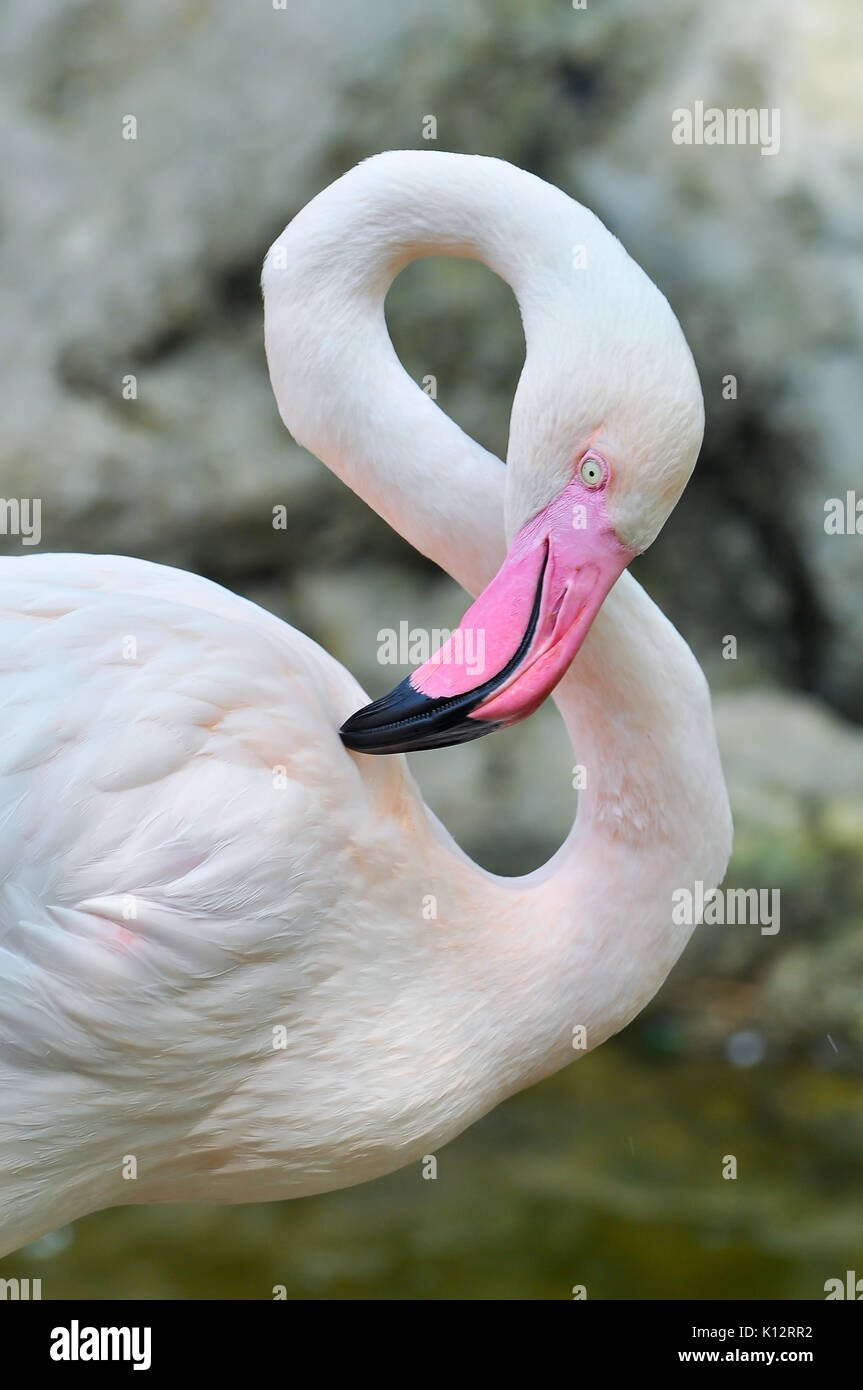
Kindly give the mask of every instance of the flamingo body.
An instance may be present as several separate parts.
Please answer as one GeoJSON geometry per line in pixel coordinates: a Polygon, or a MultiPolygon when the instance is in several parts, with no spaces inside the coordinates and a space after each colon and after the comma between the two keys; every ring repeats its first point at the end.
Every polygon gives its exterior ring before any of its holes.
{"type": "MultiPolygon", "coordinates": [[[[501,210],[537,199],[575,218],[591,216],[556,191],[497,161],[423,155],[383,155],[340,180],[286,229],[285,281],[272,250],[265,279],[271,375],[287,423],[410,537],[476,593],[492,582],[510,533],[518,565],[475,608],[493,625],[502,606],[507,660],[531,603],[515,592],[522,572],[538,583],[531,544],[548,547],[533,613],[550,604],[548,631],[537,630],[527,677],[516,671],[485,707],[520,718],[552,688],[589,779],[570,838],[548,865],[521,880],[497,877],[472,864],[424,804],[402,757],[369,757],[346,749],[338,731],[368,699],[353,677],[311,640],[251,603],[191,574],[116,556],[36,555],[0,561],[0,1253],[99,1206],[159,1200],[249,1201],[299,1195],[366,1180],[434,1150],[503,1098],[573,1060],[576,1030],[594,1047],[628,1022],[660,986],[692,930],[671,920],[672,892],[693,882],[717,883],[729,856],[730,820],[705,680],[685,643],[628,573],[613,582],[629,555],[649,541],[686,480],[700,439],[700,394],[685,344],[665,302],[593,218],[588,229],[643,298],[645,372],[667,382],[668,411],[648,401],[645,457],[632,463],[635,407],[622,386],[604,402],[605,416],[572,422],[545,475],[522,457],[540,386],[526,369],[512,418],[516,451],[507,470],[462,435],[395,366],[377,308],[393,271],[388,218],[405,226],[396,261],[428,250],[464,255],[467,234],[494,221],[488,191],[499,181],[501,210]],[[621,554],[602,592],[571,586],[581,552],[566,530],[573,463],[588,449],[612,475],[576,474],[605,489],[591,546],[621,554]],[[438,228],[417,228],[411,197],[454,219],[479,195],[479,213],[444,246],[438,228]],[[367,239],[345,238],[352,274],[342,281],[324,231],[360,208],[367,239]],[[347,330],[380,391],[364,397],[338,385],[347,330]],[[346,311],[327,348],[323,301],[310,300],[308,334],[297,321],[300,287],[342,297],[346,311]],[[657,342],[671,370],[656,376],[657,342]],[[362,283],[361,245],[368,249],[368,285],[362,283]]],[[[432,690],[464,694],[462,673],[442,681],[432,671],[408,692],[412,710],[432,690]]],[[[542,296],[523,288],[531,360],[542,296]]],[[[639,332],[639,326],[621,380],[632,380],[639,332]]]]}

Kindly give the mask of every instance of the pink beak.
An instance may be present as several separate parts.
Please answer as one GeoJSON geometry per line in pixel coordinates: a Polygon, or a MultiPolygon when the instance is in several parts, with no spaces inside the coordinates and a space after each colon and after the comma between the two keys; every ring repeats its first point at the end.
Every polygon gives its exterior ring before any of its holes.
{"type": "Polygon", "coordinates": [[[566,672],[610,589],[636,553],[621,544],[609,519],[602,489],[590,490],[577,476],[553,502],[518,532],[501,570],[469,609],[457,630],[433,657],[386,696],[362,708],[342,725],[341,738],[348,748],[368,753],[395,753],[440,747],[473,739],[526,718],[543,702],[566,672]]]}

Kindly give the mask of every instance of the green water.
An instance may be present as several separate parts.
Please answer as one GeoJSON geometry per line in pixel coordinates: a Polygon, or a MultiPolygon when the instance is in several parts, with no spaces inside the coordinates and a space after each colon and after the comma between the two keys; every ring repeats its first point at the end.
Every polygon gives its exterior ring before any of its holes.
{"type": "Polygon", "coordinates": [[[44,1298],[272,1298],[274,1285],[284,1285],[289,1298],[535,1298],[570,1299],[574,1285],[585,1285],[588,1298],[824,1298],[824,1280],[863,1269],[863,1087],[858,1079],[803,1066],[735,1068],[729,1064],[657,1060],[615,1041],[538,1087],[515,1097],[438,1154],[437,1179],[425,1181],[418,1165],[366,1186],[293,1202],[229,1208],[178,1206],[121,1209],[93,1215],[58,1236],[0,1262],[0,1275],[42,1277],[44,1298]],[[729,1154],[737,1158],[737,1179],[721,1176],[729,1154]]]}

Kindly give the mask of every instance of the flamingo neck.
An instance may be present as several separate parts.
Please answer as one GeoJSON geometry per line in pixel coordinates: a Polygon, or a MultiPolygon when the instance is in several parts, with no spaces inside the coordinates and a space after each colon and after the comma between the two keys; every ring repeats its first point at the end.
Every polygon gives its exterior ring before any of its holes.
{"type": "Polygon", "coordinates": [[[731,820],[707,683],[687,644],[631,575],[625,573],[612,590],[578,656],[554,695],[572,743],[574,782],[579,786],[577,815],[563,848],[536,874],[522,881],[521,926],[543,920],[551,928],[539,949],[533,993],[545,1006],[534,1012],[535,1027],[544,1031],[547,1047],[541,1075],[572,1059],[571,1027],[583,1023],[591,1048],[627,1024],[653,996],[688,942],[694,924],[675,920],[674,894],[700,881],[711,888],[723,878],[731,845],[731,820]]]}
{"type": "MultiPolygon", "coordinates": [[[[493,578],[505,556],[504,473],[502,462],[466,435],[405,372],[389,339],[384,312],[385,296],[395,276],[412,260],[430,256],[462,257],[483,262],[513,288],[525,328],[528,360],[544,359],[559,333],[568,328],[573,245],[585,246],[597,273],[590,282],[594,301],[600,285],[626,277],[633,264],[594,215],[542,180],[498,160],[435,152],[390,152],[358,165],[305,206],[271,247],[264,266],[265,341],[272,384],[282,418],[295,438],[318,457],[415,547],[476,596],[493,578]]],[[[604,317],[585,290],[579,301],[579,319],[604,317]]]]}

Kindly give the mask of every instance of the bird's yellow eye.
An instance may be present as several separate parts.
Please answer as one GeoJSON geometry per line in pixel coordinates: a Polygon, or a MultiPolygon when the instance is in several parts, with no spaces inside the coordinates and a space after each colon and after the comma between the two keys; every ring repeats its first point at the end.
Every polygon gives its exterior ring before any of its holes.
{"type": "Polygon", "coordinates": [[[582,462],[580,470],[581,479],[588,488],[597,488],[603,482],[603,470],[601,465],[594,457],[587,457],[582,462]]]}

